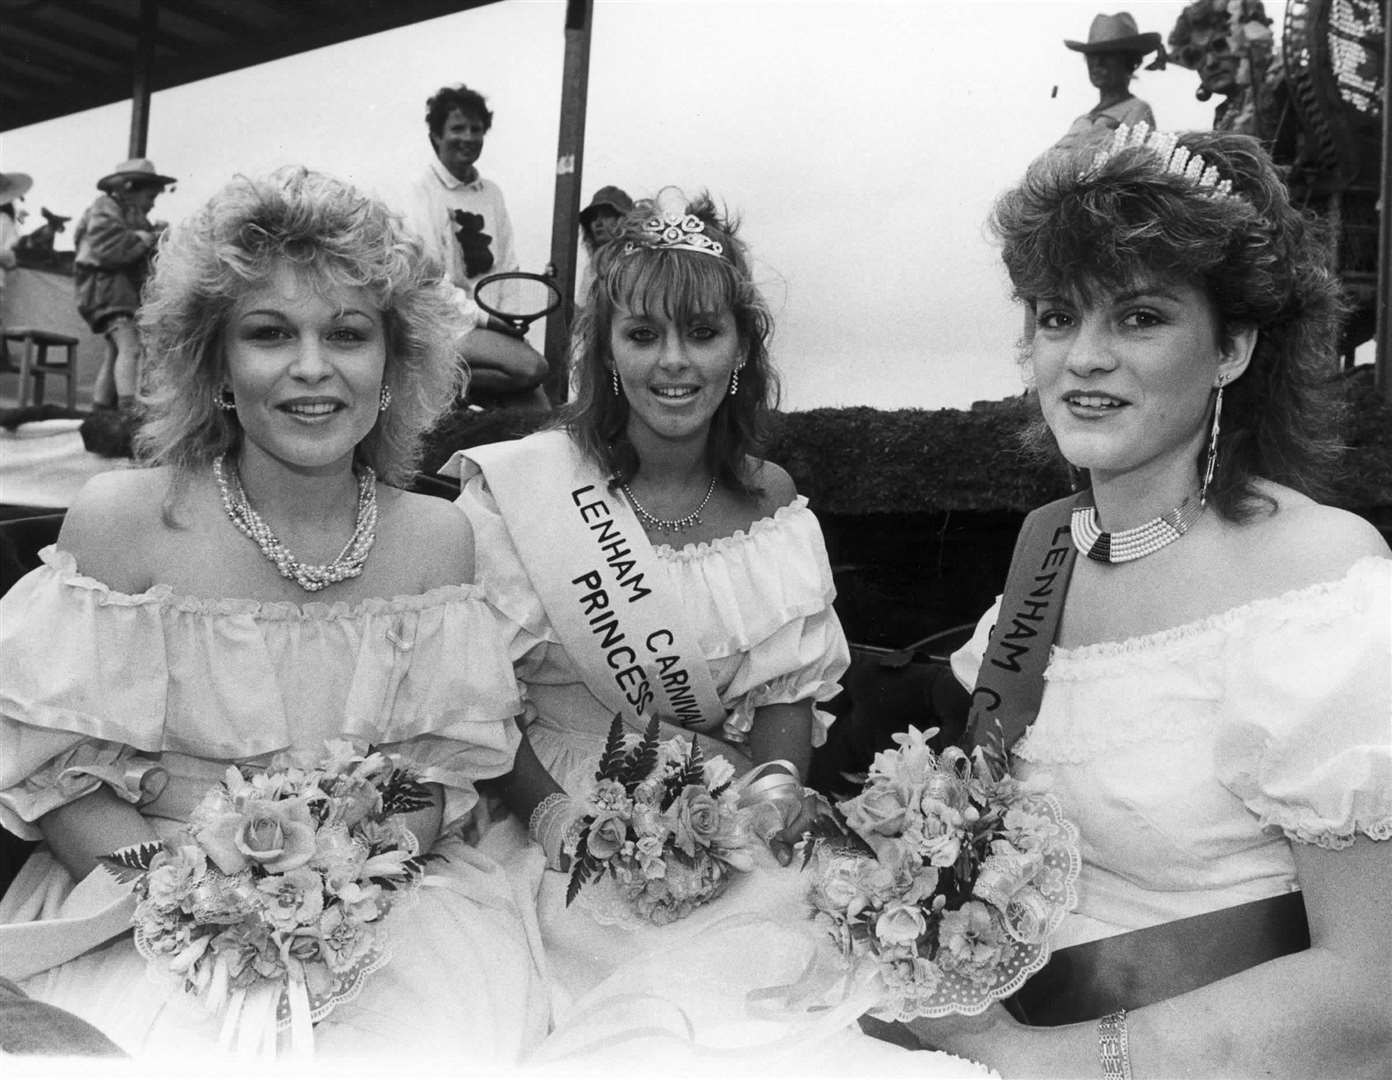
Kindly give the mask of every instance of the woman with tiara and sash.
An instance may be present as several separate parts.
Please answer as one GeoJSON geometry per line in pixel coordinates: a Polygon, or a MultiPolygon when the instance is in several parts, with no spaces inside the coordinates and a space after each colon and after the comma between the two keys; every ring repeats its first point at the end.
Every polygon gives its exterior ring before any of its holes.
{"type": "MultiPolygon", "coordinates": [[[[745,1016],[744,990],[796,981],[820,945],[804,903],[809,881],[791,862],[793,845],[818,812],[801,779],[830,719],[817,708],[836,692],[849,652],[833,608],[833,582],[820,527],[784,469],[753,456],[776,386],[766,347],[772,326],[735,227],[704,195],[690,201],[670,187],[626,217],[618,234],[597,251],[593,283],[572,342],[578,393],[556,428],[518,441],[462,451],[452,463],[463,480],[459,504],[474,526],[480,580],[519,627],[516,651],[525,700],[524,737],[515,770],[495,786],[515,814],[493,824],[480,843],[536,901],[563,1034],[544,1054],[552,1062],[584,1046],[609,1055],[638,1050],[633,1031],[668,1031],[667,1054],[693,1049],[716,1036],[701,1024],[745,1016]],[[665,737],[698,738],[707,757],[724,756],[740,774],[744,800],[770,812],[769,849],[720,896],[667,926],[645,922],[593,883],[567,908],[562,839],[589,791],[614,716],[636,735],[655,714],[665,737]]],[[[881,1043],[874,1053],[920,1069],[927,1060],[881,1043]]],[[[851,1011],[839,1016],[840,1028],[854,1031],[851,1011]]],[[[748,1041],[769,1037],[751,1028],[748,1041]]]]}
{"type": "Polygon", "coordinates": [[[992,221],[1016,293],[1033,315],[1023,357],[1043,414],[1038,437],[1080,473],[1081,493],[1031,514],[1019,540],[1004,595],[953,664],[974,695],[969,738],[1013,744],[1016,776],[1047,780],[1080,832],[1083,858],[1078,907],[1062,924],[1051,961],[1013,1001],[970,1019],[916,1020],[908,1028],[922,1045],[971,1056],[1010,1076],[1385,1076],[1392,1045],[1392,940],[1387,931],[1387,898],[1392,889],[1392,563],[1385,540],[1363,519],[1315,500],[1336,461],[1339,288],[1323,238],[1290,202],[1281,178],[1255,139],[1227,133],[1161,134],[1141,125],[1084,154],[1044,156],[997,202],[992,221]]]}

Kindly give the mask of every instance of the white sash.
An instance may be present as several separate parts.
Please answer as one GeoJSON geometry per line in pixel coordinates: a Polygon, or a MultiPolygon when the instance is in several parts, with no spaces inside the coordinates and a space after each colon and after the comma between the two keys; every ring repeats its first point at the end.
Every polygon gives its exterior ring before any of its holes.
{"type": "Polygon", "coordinates": [[[484,475],[531,582],[555,630],[593,695],[639,730],[652,713],[685,729],[723,737],[721,727],[726,715],[712,677],[676,598],[662,595],[654,551],[627,500],[609,490],[604,476],[564,431],[547,431],[519,440],[472,448],[457,455],[474,463],[484,475]]]}

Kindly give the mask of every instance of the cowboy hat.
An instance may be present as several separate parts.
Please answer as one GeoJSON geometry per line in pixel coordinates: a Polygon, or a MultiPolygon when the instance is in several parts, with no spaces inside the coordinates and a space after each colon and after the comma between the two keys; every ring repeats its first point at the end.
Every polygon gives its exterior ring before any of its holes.
{"type": "Polygon", "coordinates": [[[0,205],[5,205],[25,195],[31,187],[33,183],[32,177],[27,174],[17,173],[0,173],[0,205]]]}
{"type": "Polygon", "coordinates": [[[600,188],[595,194],[588,205],[579,213],[580,224],[585,224],[605,207],[621,216],[633,209],[634,203],[631,197],[618,186],[609,185],[600,188]]]}
{"type": "Polygon", "coordinates": [[[1161,36],[1158,32],[1140,33],[1136,21],[1129,12],[1120,12],[1114,15],[1098,14],[1091,23],[1087,43],[1065,39],[1064,44],[1071,50],[1084,53],[1125,52],[1144,54],[1161,49],[1161,36]]]}
{"type": "Polygon", "coordinates": [[[99,180],[96,185],[100,190],[108,192],[117,187],[146,186],[164,187],[175,183],[175,178],[159,174],[149,158],[133,158],[118,164],[113,172],[99,180]]]}

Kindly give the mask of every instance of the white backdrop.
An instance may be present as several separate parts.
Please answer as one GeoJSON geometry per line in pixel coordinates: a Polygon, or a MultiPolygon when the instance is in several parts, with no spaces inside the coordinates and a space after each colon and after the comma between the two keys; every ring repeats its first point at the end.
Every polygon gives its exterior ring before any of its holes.
{"type": "MultiPolygon", "coordinates": [[[[1097,100],[1080,55],[1064,48],[1063,38],[1084,39],[1096,4],[1032,0],[596,0],[583,191],[613,182],[640,196],[668,183],[708,189],[740,214],[777,322],[774,354],[784,374],[786,409],[842,404],[943,407],[1019,392],[1013,345],[1020,323],[982,226],[993,196],[1097,100]]],[[[188,214],[236,172],[259,173],[293,161],[332,171],[390,197],[428,160],[424,99],[442,84],[464,81],[487,95],[496,117],[480,166],[507,193],[525,269],[541,270],[548,256],[563,43],[563,0],[506,0],[486,7],[168,91],[153,99],[148,151],[158,168],[181,181],[155,208],[169,220],[188,214]]],[[[95,196],[94,181],[126,156],[130,108],[124,103],[4,134],[0,168],[34,174],[26,231],[39,224],[39,205],[76,216],[95,196]]],[[[1135,85],[1165,127],[1208,127],[1214,105],[1194,100],[1195,74],[1173,66],[1163,73],[1142,72],[1135,85]]],[[[1140,28],[1167,36],[1184,4],[1173,0],[1131,0],[1140,28]]],[[[1279,30],[1282,3],[1266,4],[1279,30]]]]}

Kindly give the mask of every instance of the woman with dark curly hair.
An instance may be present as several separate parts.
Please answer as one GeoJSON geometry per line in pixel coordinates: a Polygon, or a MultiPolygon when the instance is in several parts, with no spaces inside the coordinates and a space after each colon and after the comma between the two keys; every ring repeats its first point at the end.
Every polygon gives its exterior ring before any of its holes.
{"type": "MultiPolygon", "coordinates": [[[[540,890],[542,928],[552,971],[565,994],[593,988],[622,959],[659,952],[670,939],[663,927],[600,925],[581,902],[567,910],[562,838],[584,803],[614,715],[640,733],[651,715],[662,720],[663,736],[699,734],[707,756],[721,755],[743,776],[760,779],[772,802],[769,844],[781,864],[816,811],[801,782],[829,719],[816,707],[835,693],[849,653],[832,605],[833,581],[818,522],[784,470],[755,456],[777,384],[766,348],[772,325],[735,226],[705,195],[691,200],[668,188],[630,213],[596,258],[595,279],[571,345],[578,393],[556,428],[522,440],[462,452],[455,460],[464,484],[459,503],[475,527],[480,579],[521,627],[518,673],[528,700],[518,765],[499,791],[517,817],[498,824],[484,842],[508,846],[533,880],[548,865],[540,890]],[[540,846],[529,849],[526,824],[540,846]]],[[[682,921],[688,927],[729,908],[799,893],[798,874],[769,863],[737,882],[728,895],[682,921]]]]}
{"type": "Polygon", "coordinates": [[[1024,354],[1050,442],[1080,477],[1081,493],[1031,514],[1020,537],[1005,594],[953,665],[973,691],[972,738],[1013,744],[1014,772],[1026,779],[1044,775],[1083,836],[1078,908],[1062,926],[1054,960],[1024,988],[1013,1015],[997,1004],[979,1018],[914,1021],[921,1044],[977,1059],[1015,1076],[1236,1076],[1380,1075],[1385,1071],[1392,1034],[1385,904],[1392,885],[1391,564],[1386,543],[1366,521],[1316,501],[1338,452],[1331,391],[1341,301],[1322,238],[1291,203],[1279,176],[1255,139],[1224,133],[1162,134],[1126,127],[1097,154],[1045,156],[997,203],[992,221],[1017,295],[1034,315],[1024,354]]]}
{"type": "MultiPolygon", "coordinates": [[[[138,445],[148,467],[102,474],[81,491],[43,565],[5,595],[0,635],[0,821],[8,831],[43,841],[0,904],[0,945],[0,973],[20,979],[27,994],[84,1016],[132,1054],[212,1049],[230,1037],[220,1018],[149,982],[129,934],[132,898],[95,860],[126,845],[170,841],[232,763],[256,769],[285,751],[320,759],[330,738],[390,752],[418,772],[432,799],[407,819],[422,851],[444,856],[406,914],[388,914],[391,960],[316,1024],[315,1049],[330,1056],[447,1053],[484,1067],[508,1068],[545,1029],[547,1014],[530,915],[511,902],[503,873],[464,842],[461,826],[476,802],[475,783],[512,767],[520,699],[499,618],[473,582],[473,541],[467,523],[448,502],[406,492],[421,435],[454,393],[457,308],[415,239],[382,204],[327,176],[295,168],[264,179],[237,179],[164,239],[142,312],[150,362],[150,391],[138,445]],[[65,662],[53,663],[52,643],[62,641],[65,662]],[[478,996],[460,1004],[465,982],[478,996]]],[[[246,1013],[234,1041],[259,1045],[277,1038],[246,1013]]]]}

